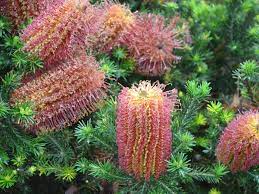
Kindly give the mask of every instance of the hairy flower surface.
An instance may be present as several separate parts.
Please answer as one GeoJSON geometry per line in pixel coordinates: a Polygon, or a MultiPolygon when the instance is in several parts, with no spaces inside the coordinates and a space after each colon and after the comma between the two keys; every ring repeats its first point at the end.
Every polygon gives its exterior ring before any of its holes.
{"type": "Polygon", "coordinates": [[[103,6],[103,13],[104,11],[103,19],[103,23],[97,35],[94,39],[94,45],[95,49],[105,52],[109,52],[118,42],[118,39],[129,26],[134,23],[135,18],[133,13],[131,12],[129,8],[121,4],[110,2],[112,1],[106,1],[103,6]]]}
{"type": "Polygon", "coordinates": [[[161,75],[165,73],[170,68],[173,61],[180,59],[173,54],[173,50],[176,48],[180,48],[180,41],[178,41],[177,36],[176,28],[177,18],[174,18],[169,25],[165,25],[164,17],[150,14],[142,14],[144,15],[139,15],[134,23],[124,34],[120,39],[121,44],[127,47],[130,55],[135,59],[137,63],[137,67],[136,71],[142,75],[155,76],[161,75]]]}
{"type": "Polygon", "coordinates": [[[176,102],[177,92],[175,89],[163,93],[164,85],[158,84],[152,84],[146,81],[141,81],[139,85],[135,85],[131,88],[124,87],[119,95],[118,100],[117,118],[116,123],[118,152],[119,156],[119,164],[121,168],[130,174],[132,174],[138,179],[143,177],[147,180],[149,180],[152,174],[157,179],[166,169],[166,165],[171,153],[172,135],[170,125],[170,114],[176,102]]]}
{"type": "Polygon", "coordinates": [[[43,10],[47,9],[53,4],[59,1],[61,0],[58,0],[10,0],[1,0],[0,4],[0,8],[1,12],[9,18],[10,18],[14,25],[17,27],[19,26],[27,20],[31,18],[33,18],[39,15],[43,10]]]}
{"type": "Polygon", "coordinates": [[[78,50],[84,50],[87,45],[87,37],[94,33],[98,30],[100,21],[98,20],[100,10],[92,5],[90,4],[88,0],[67,0],[57,6],[55,6],[50,8],[35,19],[32,24],[27,27],[24,31],[21,37],[25,44],[24,49],[39,56],[45,63],[46,65],[51,64],[71,56],[78,50]]]}
{"type": "Polygon", "coordinates": [[[55,71],[51,71],[42,75],[34,80],[27,83],[14,91],[11,98],[11,103],[31,101],[34,105],[36,110],[35,120],[35,124],[29,127],[30,131],[35,133],[54,130],[58,130],[70,125],[77,121],[81,118],[88,115],[97,109],[98,104],[106,95],[105,93],[106,85],[104,80],[105,76],[103,72],[97,70],[97,62],[93,57],[87,56],[82,57],[78,57],[58,67],[55,71]]]}
{"type": "Polygon", "coordinates": [[[236,117],[225,129],[222,135],[221,135],[219,143],[216,150],[216,154],[219,161],[229,166],[232,172],[242,171],[246,171],[251,167],[259,164],[259,111],[249,111],[236,117]]]}

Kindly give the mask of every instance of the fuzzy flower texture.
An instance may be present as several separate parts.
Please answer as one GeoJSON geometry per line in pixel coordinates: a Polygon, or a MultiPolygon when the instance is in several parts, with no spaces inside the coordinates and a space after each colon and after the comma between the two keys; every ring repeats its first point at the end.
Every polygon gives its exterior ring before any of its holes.
{"type": "Polygon", "coordinates": [[[100,10],[93,5],[92,6],[88,0],[65,0],[67,1],[57,0],[61,2],[48,9],[34,20],[24,31],[21,37],[25,44],[24,49],[25,50],[34,54],[40,57],[45,63],[45,65],[50,65],[59,61],[70,57],[79,50],[84,50],[87,45],[87,37],[94,34],[98,31],[100,22],[96,15],[100,14],[100,10]]]}
{"type": "Polygon", "coordinates": [[[125,6],[118,3],[114,3],[110,1],[105,1],[103,5],[102,5],[104,12],[103,18],[103,22],[98,33],[94,38],[94,45],[93,47],[97,50],[104,52],[108,52],[112,50],[114,46],[118,45],[118,41],[122,34],[128,29],[130,25],[134,23],[135,19],[135,17],[128,7],[125,6]]]}
{"type": "Polygon", "coordinates": [[[48,9],[51,5],[55,3],[55,0],[1,0],[0,5],[0,9],[1,13],[2,13],[10,19],[16,28],[18,27],[27,20],[35,17],[39,15],[43,10],[48,9]]]}
{"type": "Polygon", "coordinates": [[[254,166],[259,165],[259,111],[249,111],[236,117],[225,129],[222,135],[221,135],[219,143],[216,150],[216,154],[219,161],[229,166],[232,172],[245,171],[254,166]]]}
{"type": "Polygon", "coordinates": [[[123,35],[120,39],[120,43],[127,48],[129,53],[135,60],[137,64],[136,71],[140,74],[150,76],[159,76],[163,74],[170,69],[173,62],[179,60],[179,58],[173,54],[174,49],[181,48],[181,44],[177,37],[178,33],[176,30],[176,25],[178,18],[173,18],[169,25],[166,25],[164,17],[156,15],[150,14],[139,14],[135,22],[131,26],[123,35]]]}
{"type": "Polygon", "coordinates": [[[14,91],[11,97],[11,103],[20,102],[31,102],[34,104],[36,112],[35,118],[35,122],[27,129],[33,133],[46,132],[46,131],[59,130],[76,122],[83,117],[88,115],[97,109],[97,107],[101,100],[106,96],[105,91],[106,90],[105,77],[104,73],[100,71],[96,67],[98,64],[94,58],[89,56],[81,56],[67,62],[53,71],[46,73],[22,86],[14,91]]]}
{"type": "Polygon", "coordinates": [[[124,88],[119,95],[118,100],[117,118],[116,123],[118,152],[119,158],[119,166],[128,173],[134,175],[137,179],[144,178],[148,181],[152,175],[157,179],[166,169],[166,160],[170,159],[172,140],[172,134],[170,126],[170,116],[175,104],[177,101],[177,91],[174,89],[163,93],[164,85],[160,84],[152,84],[146,81],[141,81],[139,85],[135,85],[131,88],[124,88]]]}

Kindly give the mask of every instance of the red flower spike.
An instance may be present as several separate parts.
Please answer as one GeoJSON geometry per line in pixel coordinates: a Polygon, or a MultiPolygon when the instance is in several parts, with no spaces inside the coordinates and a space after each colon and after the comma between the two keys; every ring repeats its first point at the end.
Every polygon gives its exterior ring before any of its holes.
{"type": "Polygon", "coordinates": [[[125,6],[111,1],[106,1],[103,5],[103,13],[104,11],[103,19],[103,23],[98,33],[94,38],[93,43],[93,47],[97,50],[104,52],[108,52],[112,50],[112,48],[116,45],[118,45],[118,39],[129,26],[134,23],[135,17],[128,7],[125,6]]]}
{"type": "Polygon", "coordinates": [[[216,155],[218,160],[224,164],[229,166],[232,172],[242,171],[246,171],[253,166],[259,165],[259,113],[257,109],[253,111],[249,111],[239,115],[231,122],[229,124],[225,129],[223,133],[220,138],[219,143],[216,150],[216,155]]]}
{"type": "Polygon", "coordinates": [[[104,80],[105,76],[103,72],[96,69],[98,65],[96,61],[93,57],[86,56],[84,57],[78,57],[58,67],[55,71],[51,71],[40,76],[34,80],[28,82],[13,92],[11,99],[11,103],[19,102],[30,101],[35,105],[36,112],[35,119],[35,124],[29,127],[28,130],[35,133],[50,131],[55,130],[59,130],[76,122],[83,117],[88,115],[97,109],[99,103],[106,95],[105,91],[107,87],[104,80]]]}
{"type": "Polygon", "coordinates": [[[143,81],[131,88],[125,87],[120,93],[118,99],[117,119],[116,121],[117,139],[119,162],[120,167],[128,173],[134,175],[137,179],[144,178],[148,181],[152,175],[157,179],[166,170],[167,160],[170,158],[172,141],[172,134],[170,126],[171,113],[177,101],[177,91],[174,89],[163,93],[165,86],[158,83],[153,85],[149,82],[143,81]]]}
{"type": "Polygon", "coordinates": [[[2,13],[9,18],[10,18],[16,28],[18,27],[27,20],[31,18],[33,18],[37,16],[43,11],[47,9],[52,5],[57,3],[61,0],[1,0],[0,4],[0,8],[1,12],[2,13]]]}
{"type": "Polygon", "coordinates": [[[135,59],[137,63],[137,67],[136,71],[142,75],[155,76],[159,76],[165,73],[170,68],[173,61],[179,60],[179,57],[177,57],[172,53],[175,48],[181,48],[180,42],[177,38],[176,25],[178,18],[174,18],[169,25],[166,26],[165,23],[164,18],[161,16],[149,14],[142,14],[144,15],[139,15],[134,23],[124,34],[120,39],[121,44],[127,47],[129,54],[135,59]]]}
{"type": "Polygon", "coordinates": [[[90,4],[88,0],[67,0],[57,6],[52,7],[43,13],[34,20],[32,24],[27,27],[24,31],[21,37],[25,43],[24,50],[35,54],[43,60],[47,66],[69,57],[79,50],[81,51],[86,49],[88,43],[87,38],[98,31],[101,22],[98,18],[101,13],[99,8],[97,8],[90,4]]]}

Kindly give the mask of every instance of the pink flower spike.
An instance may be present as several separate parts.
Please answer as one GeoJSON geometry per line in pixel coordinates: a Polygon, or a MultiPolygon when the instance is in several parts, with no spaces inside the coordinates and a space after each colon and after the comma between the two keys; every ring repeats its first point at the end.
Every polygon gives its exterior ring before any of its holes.
{"type": "Polygon", "coordinates": [[[157,83],[152,85],[149,81],[143,81],[131,88],[124,87],[119,95],[118,99],[117,118],[116,122],[117,140],[119,160],[119,164],[121,168],[130,174],[133,174],[137,179],[144,178],[148,181],[152,175],[157,179],[162,173],[166,171],[167,161],[170,158],[172,142],[172,134],[170,126],[171,117],[171,113],[177,101],[177,91],[174,89],[163,93],[164,85],[157,83]]]}
{"type": "Polygon", "coordinates": [[[217,159],[227,166],[229,166],[232,172],[242,171],[246,171],[250,169],[250,168],[259,164],[259,113],[257,109],[252,111],[248,111],[244,113],[237,116],[233,121],[228,124],[220,138],[218,145],[216,149],[216,153],[217,159]]]}
{"type": "Polygon", "coordinates": [[[101,102],[106,96],[106,91],[107,85],[105,81],[105,74],[97,69],[98,64],[94,57],[90,56],[79,56],[66,62],[52,70],[44,73],[32,80],[30,80],[14,91],[11,96],[11,105],[17,102],[24,102],[29,101],[34,105],[36,114],[34,119],[35,123],[28,127],[27,130],[33,133],[38,133],[50,131],[59,130],[71,125],[85,116],[87,116],[96,110],[101,102]]]}
{"type": "Polygon", "coordinates": [[[174,18],[169,25],[165,25],[165,19],[161,16],[150,14],[142,14],[137,17],[136,21],[124,34],[120,39],[120,43],[127,48],[130,56],[134,58],[137,64],[136,70],[139,74],[151,76],[159,76],[164,74],[171,66],[174,61],[178,61],[179,57],[175,56],[173,53],[174,49],[181,48],[180,42],[177,38],[177,34],[176,25],[178,18],[174,18]]]}
{"type": "Polygon", "coordinates": [[[24,31],[21,37],[25,44],[24,50],[32,53],[38,56],[43,60],[45,65],[48,66],[54,64],[59,61],[66,59],[74,55],[76,52],[85,50],[87,46],[88,42],[88,37],[96,33],[98,31],[101,21],[97,18],[101,16],[100,9],[90,4],[89,0],[67,0],[58,5],[48,9],[34,20],[24,31]]]}

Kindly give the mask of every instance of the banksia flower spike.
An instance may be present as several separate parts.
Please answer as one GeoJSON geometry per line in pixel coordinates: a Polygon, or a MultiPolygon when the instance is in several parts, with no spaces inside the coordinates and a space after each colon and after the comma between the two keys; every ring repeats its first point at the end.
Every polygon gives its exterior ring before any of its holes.
{"type": "Polygon", "coordinates": [[[118,44],[118,39],[129,26],[134,23],[135,17],[128,7],[118,3],[114,3],[111,1],[107,1],[101,6],[103,6],[103,10],[104,14],[103,23],[98,34],[94,37],[94,41],[93,39],[95,49],[96,49],[103,52],[109,52],[114,46],[118,44]]]}
{"type": "Polygon", "coordinates": [[[87,37],[97,32],[100,22],[98,18],[99,16],[99,9],[90,4],[88,0],[67,0],[62,3],[49,9],[44,13],[43,13],[34,20],[32,24],[27,27],[24,31],[21,37],[25,43],[24,50],[35,54],[39,56],[45,63],[45,65],[49,65],[61,60],[65,59],[71,56],[79,50],[84,50],[87,45],[87,37]]]}
{"type": "Polygon", "coordinates": [[[152,175],[157,179],[166,169],[167,160],[170,158],[172,141],[172,134],[170,126],[171,113],[177,101],[177,91],[174,89],[170,91],[162,92],[165,86],[158,83],[153,85],[149,82],[143,81],[138,84],[140,85],[135,85],[131,88],[125,87],[120,93],[118,99],[117,118],[116,123],[119,164],[121,168],[130,174],[133,174],[137,179],[144,178],[148,181],[152,175]]]}
{"type": "Polygon", "coordinates": [[[217,159],[223,163],[229,166],[232,172],[243,171],[247,171],[250,167],[254,166],[259,165],[259,112],[255,110],[253,111],[249,111],[236,117],[225,129],[223,133],[220,138],[219,143],[216,150],[217,159]]]}
{"type": "Polygon", "coordinates": [[[97,69],[98,64],[94,58],[89,56],[82,57],[78,57],[58,67],[55,71],[51,71],[42,75],[34,80],[27,83],[14,91],[11,98],[11,105],[15,102],[32,102],[36,108],[35,123],[28,128],[28,130],[34,133],[44,132],[54,130],[59,130],[74,123],[83,117],[88,115],[97,109],[99,102],[106,96],[105,92],[106,86],[104,73],[97,69]]]}
{"type": "MultiPolygon", "coordinates": [[[[16,28],[18,27],[27,20],[31,18],[33,18],[37,16],[44,10],[48,9],[51,5],[51,4],[55,4],[55,0],[1,0],[0,4],[0,8],[1,12],[9,18],[10,18],[16,28]]],[[[57,3],[60,0],[56,0],[57,3]]]]}
{"type": "Polygon", "coordinates": [[[171,66],[173,61],[179,60],[179,58],[173,54],[173,49],[182,47],[179,40],[178,42],[176,28],[177,18],[174,18],[169,25],[165,25],[164,17],[150,14],[145,14],[143,15],[139,15],[135,22],[120,39],[120,43],[125,46],[128,50],[129,54],[136,60],[137,64],[136,71],[143,75],[154,76],[158,76],[164,74],[171,66]]]}

